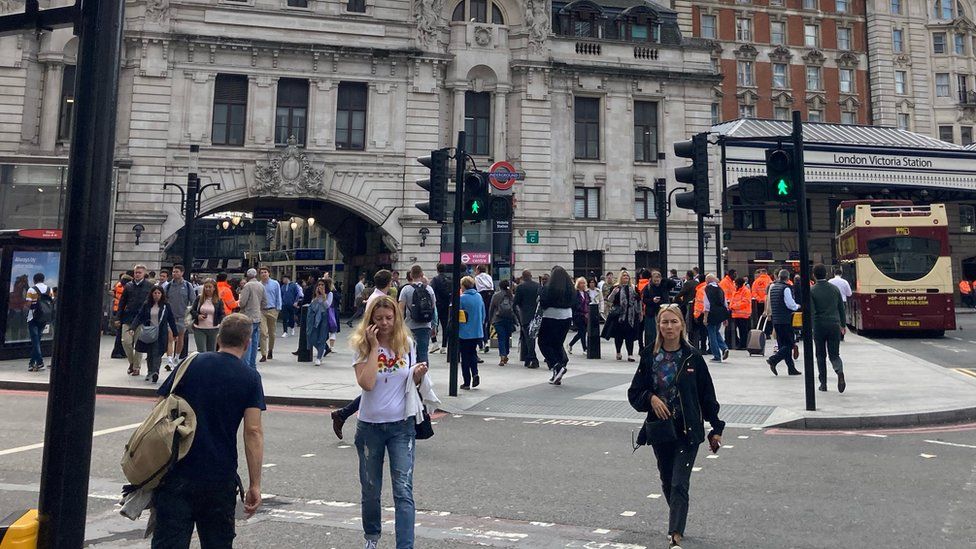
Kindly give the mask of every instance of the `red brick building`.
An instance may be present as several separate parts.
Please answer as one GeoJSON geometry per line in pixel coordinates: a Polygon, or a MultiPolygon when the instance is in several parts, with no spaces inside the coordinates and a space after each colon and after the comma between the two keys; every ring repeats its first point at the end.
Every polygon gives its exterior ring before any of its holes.
{"type": "Polygon", "coordinates": [[[716,45],[712,57],[713,68],[725,75],[721,85],[716,87],[712,113],[713,122],[745,117],[788,119],[792,110],[801,110],[804,120],[851,124],[870,124],[865,0],[705,0],[695,2],[692,7],[691,28],[693,37],[714,40],[716,45]]]}

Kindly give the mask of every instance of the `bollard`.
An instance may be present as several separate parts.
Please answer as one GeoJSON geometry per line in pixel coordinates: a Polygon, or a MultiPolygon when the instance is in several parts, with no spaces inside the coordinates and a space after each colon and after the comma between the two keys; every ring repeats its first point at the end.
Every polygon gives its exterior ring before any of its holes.
{"type": "Polygon", "coordinates": [[[592,303],[589,305],[587,329],[587,359],[597,359],[601,358],[600,345],[600,317],[599,305],[592,303]]]}
{"type": "Polygon", "coordinates": [[[312,350],[308,348],[306,332],[305,328],[307,320],[309,305],[303,305],[300,311],[301,325],[299,337],[298,359],[297,360],[299,363],[312,361],[312,350]]]}
{"type": "Polygon", "coordinates": [[[7,549],[21,549],[33,548],[37,546],[38,524],[38,512],[35,508],[28,511],[19,511],[10,514],[0,522],[0,548],[7,549]]]}

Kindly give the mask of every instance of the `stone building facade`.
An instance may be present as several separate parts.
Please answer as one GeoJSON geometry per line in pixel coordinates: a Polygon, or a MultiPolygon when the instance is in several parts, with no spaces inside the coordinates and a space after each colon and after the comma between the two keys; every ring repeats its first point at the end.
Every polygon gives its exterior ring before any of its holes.
{"type": "Polygon", "coordinates": [[[690,15],[683,30],[694,36],[714,41],[716,45],[712,57],[713,67],[725,77],[714,91],[713,123],[740,118],[789,119],[793,110],[801,110],[804,121],[855,124],[872,124],[869,106],[867,37],[864,0],[707,0],[686,4],[690,15]]]}
{"type": "MultiPolygon", "coordinates": [[[[115,205],[112,273],[141,261],[156,269],[183,224],[180,192],[164,184],[184,185],[193,162],[206,190],[201,195],[200,214],[280,207],[288,216],[313,217],[335,238],[350,272],[387,264],[401,268],[415,261],[431,268],[438,260],[440,228],[412,205],[426,199],[414,181],[426,175],[414,158],[453,144],[457,130],[468,129],[468,144],[479,167],[508,159],[527,175],[516,190],[515,267],[543,270],[556,263],[598,271],[632,266],[658,248],[652,191],[655,178],[667,178],[673,188],[672,143],[709,128],[713,86],[717,84],[707,44],[680,35],[674,10],[633,0],[554,2],[548,0],[212,0],[201,2],[150,0],[127,2],[117,132],[115,205]],[[526,244],[526,230],[540,231],[540,244],[526,244]],[[135,223],[145,227],[136,246],[135,223]],[[199,145],[199,158],[190,155],[191,145],[199,145]]],[[[75,43],[67,29],[0,39],[0,77],[4,82],[0,130],[0,153],[8,163],[66,163],[71,86],[62,83],[73,74],[75,43]]],[[[695,256],[693,218],[677,209],[669,219],[671,264],[688,266],[695,256]]]]}

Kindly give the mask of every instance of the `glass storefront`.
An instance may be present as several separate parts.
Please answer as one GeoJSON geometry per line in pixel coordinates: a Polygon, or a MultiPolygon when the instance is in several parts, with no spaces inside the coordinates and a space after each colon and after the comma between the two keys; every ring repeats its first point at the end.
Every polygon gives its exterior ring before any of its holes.
{"type": "Polygon", "coordinates": [[[24,164],[0,164],[0,229],[62,229],[62,219],[64,192],[67,176],[67,166],[24,164]]]}

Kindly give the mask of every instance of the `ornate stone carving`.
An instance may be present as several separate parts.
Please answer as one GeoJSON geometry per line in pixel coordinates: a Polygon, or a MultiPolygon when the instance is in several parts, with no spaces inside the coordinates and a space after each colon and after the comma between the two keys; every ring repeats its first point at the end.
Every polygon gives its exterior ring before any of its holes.
{"type": "Polygon", "coordinates": [[[427,50],[437,45],[437,37],[440,25],[440,15],[443,5],[443,0],[414,0],[413,4],[418,34],[418,42],[427,50]]]}
{"type": "Polygon", "coordinates": [[[324,181],[324,170],[318,170],[312,167],[311,162],[304,150],[298,147],[296,138],[293,136],[288,139],[288,146],[282,151],[276,155],[270,155],[268,165],[263,166],[257,162],[255,166],[255,182],[252,188],[252,193],[259,196],[291,196],[295,195],[316,196],[321,196],[325,194],[324,181]]]}
{"type": "Polygon", "coordinates": [[[771,60],[783,62],[789,62],[792,58],[792,53],[789,48],[788,48],[783,45],[779,45],[769,53],[769,57],[771,60]]]}
{"type": "Polygon", "coordinates": [[[492,38],[492,31],[490,28],[483,26],[477,26],[474,31],[474,37],[475,41],[478,46],[485,47],[491,44],[492,38]]]}
{"type": "Polygon", "coordinates": [[[749,44],[744,44],[737,48],[734,52],[736,58],[742,60],[752,60],[756,59],[758,55],[758,51],[753,45],[749,44]]]}
{"type": "Polygon", "coordinates": [[[147,21],[149,21],[161,23],[167,21],[169,17],[169,0],[146,0],[145,15],[147,21]]]}
{"type": "Polygon", "coordinates": [[[807,54],[803,56],[803,58],[807,65],[818,66],[823,66],[826,60],[825,55],[818,49],[811,49],[807,54]]]}
{"type": "Polygon", "coordinates": [[[551,10],[548,0],[526,0],[524,17],[526,26],[529,32],[529,45],[531,53],[536,54],[540,54],[544,53],[545,45],[551,30],[550,14],[551,10]]]}
{"type": "Polygon", "coordinates": [[[860,59],[858,56],[851,52],[845,52],[835,59],[839,67],[846,68],[855,68],[859,65],[860,59]]]}

